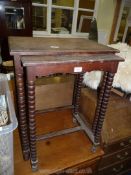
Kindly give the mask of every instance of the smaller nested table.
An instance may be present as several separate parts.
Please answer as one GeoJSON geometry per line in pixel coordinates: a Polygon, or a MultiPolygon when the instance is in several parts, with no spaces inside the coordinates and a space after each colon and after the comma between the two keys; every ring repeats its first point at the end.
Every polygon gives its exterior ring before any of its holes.
{"type": "MultiPolygon", "coordinates": [[[[21,58],[22,64],[26,69],[27,90],[28,96],[29,129],[30,137],[30,149],[32,169],[35,170],[39,167],[37,167],[38,160],[37,158],[36,141],[53,137],[78,131],[83,130],[87,135],[93,143],[94,146],[98,145],[100,140],[100,136],[103,123],[106,110],[112,84],[114,75],[115,71],[116,72],[119,61],[123,60],[119,57],[112,54],[86,54],[86,56],[73,56],[69,55],[63,56],[22,56],[21,58]],[[35,109],[35,83],[36,77],[46,76],[57,73],[68,73],[77,75],[77,79],[75,85],[73,103],[74,108],[73,109],[73,116],[77,121],[80,125],[75,127],[56,132],[54,132],[44,135],[36,136],[36,132],[35,109]],[[105,72],[97,106],[94,121],[92,128],[85,122],[84,117],[79,112],[79,102],[82,84],[83,73],[88,71],[89,72],[94,70],[101,70],[105,72]]],[[[88,111],[88,106],[87,109],[88,111]]]]}

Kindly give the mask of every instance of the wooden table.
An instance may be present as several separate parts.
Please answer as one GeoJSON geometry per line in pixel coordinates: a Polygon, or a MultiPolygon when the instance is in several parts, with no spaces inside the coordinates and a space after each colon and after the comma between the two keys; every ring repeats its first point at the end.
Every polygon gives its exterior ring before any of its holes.
{"type": "Polygon", "coordinates": [[[74,94],[73,102],[74,108],[74,115],[79,121],[88,135],[94,144],[95,146],[99,143],[102,126],[107,106],[114,75],[117,71],[118,63],[124,60],[114,54],[119,51],[103,45],[98,44],[95,42],[84,39],[64,38],[66,39],[58,38],[43,38],[21,37],[10,37],[9,41],[11,53],[14,57],[15,73],[17,92],[18,105],[19,115],[19,119],[21,134],[22,145],[24,158],[27,160],[29,157],[29,145],[26,119],[26,112],[24,75],[23,66],[25,66],[27,70],[28,101],[29,118],[30,138],[30,145],[32,168],[37,169],[36,139],[35,129],[35,88],[34,83],[36,76],[45,76],[56,73],[67,73],[76,74],[76,80],[74,94]],[[95,118],[93,124],[92,129],[84,125],[84,122],[81,122],[78,113],[79,102],[81,85],[82,85],[82,76],[84,72],[93,70],[101,70],[105,72],[96,110],[95,118]]]}

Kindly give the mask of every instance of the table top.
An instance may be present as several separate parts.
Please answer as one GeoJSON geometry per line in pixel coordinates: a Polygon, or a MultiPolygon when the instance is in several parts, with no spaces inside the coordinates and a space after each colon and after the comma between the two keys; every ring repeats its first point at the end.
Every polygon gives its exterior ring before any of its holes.
{"type": "Polygon", "coordinates": [[[37,52],[37,54],[41,53],[46,54],[53,54],[54,52],[57,53],[67,54],[68,53],[75,53],[79,54],[84,53],[114,53],[119,52],[119,51],[113,48],[100,44],[96,43],[98,42],[93,41],[83,38],[62,38],[36,37],[9,37],[9,43],[11,54],[14,55],[19,53],[21,55],[29,55],[33,54],[37,52]]]}
{"type": "Polygon", "coordinates": [[[53,64],[76,63],[83,63],[81,62],[86,63],[86,62],[89,63],[96,62],[115,61],[119,62],[120,61],[124,61],[123,58],[120,57],[114,54],[85,54],[87,55],[77,56],[68,55],[58,56],[41,56],[43,55],[35,56],[22,56],[21,59],[23,66],[33,66],[47,64],[45,65],[49,64],[53,64]]]}

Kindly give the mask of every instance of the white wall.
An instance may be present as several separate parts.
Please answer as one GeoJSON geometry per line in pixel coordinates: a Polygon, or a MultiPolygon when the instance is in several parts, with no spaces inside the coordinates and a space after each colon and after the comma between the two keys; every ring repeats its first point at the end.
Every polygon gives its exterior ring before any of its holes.
{"type": "Polygon", "coordinates": [[[98,40],[99,42],[104,44],[108,44],[111,31],[114,14],[114,12],[116,4],[116,0],[99,0],[99,4],[97,16],[98,33],[98,40]]]}

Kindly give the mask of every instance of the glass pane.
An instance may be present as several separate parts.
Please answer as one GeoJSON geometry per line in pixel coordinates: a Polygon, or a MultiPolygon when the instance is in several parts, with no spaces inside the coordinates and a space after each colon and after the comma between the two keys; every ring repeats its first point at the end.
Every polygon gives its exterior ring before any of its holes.
{"type": "Polygon", "coordinates": [[[95,0],[85,0],[87,1],[83,0],[80,0],[79,4],[79,8],[93,9],[94,9],[95,4],[95,0]]]}
{"type": "Polygon", "coordinates": [[[71,33],[72,23],[73,12],[72,10],[58,9],[54,9],[53,7],[52,12],[51,27],[51,32],[54,33],[67,34],[71,33]]]}
{"type": "Polygon", "coordinates": [[[47,21],[47,8],[45,7],[39,7],[33,6],[33,12],[32,10],[33,16],[33,30],[42,31],[46,31],[47,21]]]}
{"type": "Polygon", "coordinates": [[[123,36],[126,24],[128,15],[129,15],[130,8],[128,7],[124,7],[121,20],[118,34],[117,39],[117,41],[122,41],[123,36]]]}
{"type": "Polygon", "coordinates": [[[125,43],[129,43],[127,44],[131,46],[131,26],[129,26],[126,34],[125,43]]]}
{"type": "Polygon", "coordinates": [[[47,4],[47,0],[32,0],[32,3],[36,3],[43,4],[47,4]]]}
{"type": "Polygon", "coordinates": [[[73,7],[74,5],[74,0],[66,0],[68,1],[64,0],[52,0],[52,4],[54,5],[63,6],[73,7]]]}
{"type": "Polygon", "coordinates": [[[24,13],[24,8],[7,7],[5,7],[5,15],[7,27],[10,29],[25,29],[24,13]]]}
{"type": "Polygon", "coordinates": [[[77,32],[88,33],[90,30],[91,21],[93,16],[93,12],[91,12],[79,11],[78,13],[77,28],[77,32]]]}

